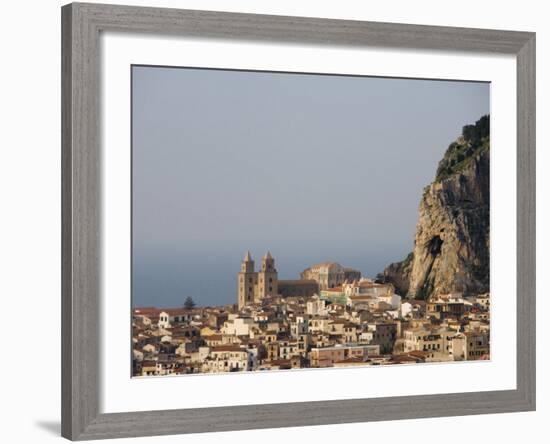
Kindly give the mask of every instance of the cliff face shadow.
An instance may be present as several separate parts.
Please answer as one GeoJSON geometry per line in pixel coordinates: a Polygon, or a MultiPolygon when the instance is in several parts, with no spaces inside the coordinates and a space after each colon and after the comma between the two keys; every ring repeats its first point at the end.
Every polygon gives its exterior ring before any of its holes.
{"type": "Polygon", "coordinates": [[[61,425],[60,421],[37,421],[36,424],[38,427],[48,432],[49,434],[57,436],[61,436],[61,425]]]}

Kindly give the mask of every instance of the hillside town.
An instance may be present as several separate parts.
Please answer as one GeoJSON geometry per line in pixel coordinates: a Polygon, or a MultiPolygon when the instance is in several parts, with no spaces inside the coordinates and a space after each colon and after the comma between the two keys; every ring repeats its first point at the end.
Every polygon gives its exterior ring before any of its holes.
{"type": "Polygon", "coordinates": [[[475,360],[488,360],[490,356],[490,295],[452,293],[433,296],[426,300],[402,298],[391,283],[382,283],[363,277],[359,271],[333,262],[320,263],[303,271],[298,280],[279,280],[274,258],[269,252],[262,258],[260,269],[256,272],[251,253],[246,253],[237,276],[237,296],[235,304],[211,307],[197,306],[190,297],[181,308],[134,307],[132,322],[132,372],[135,377],[227,372],[406,364],[475,360]]]}

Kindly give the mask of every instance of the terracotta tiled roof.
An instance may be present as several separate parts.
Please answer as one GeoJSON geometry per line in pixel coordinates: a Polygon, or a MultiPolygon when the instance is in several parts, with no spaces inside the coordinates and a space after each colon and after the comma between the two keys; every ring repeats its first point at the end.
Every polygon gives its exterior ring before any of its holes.
{"type": "Polygon", "coordinates": [[[220,345],[222,346],[217,346],[213,347],[211,351],[214,352],[246,352],[246,350],[238,346],[232,345],[220,345]]]}

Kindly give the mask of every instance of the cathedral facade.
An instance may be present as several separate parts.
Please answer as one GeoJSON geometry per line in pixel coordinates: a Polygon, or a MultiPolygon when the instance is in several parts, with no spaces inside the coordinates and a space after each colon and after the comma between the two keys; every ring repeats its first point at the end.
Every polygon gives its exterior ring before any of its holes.
{"type": "Polygon", "coordinates": [[[247,252],[241,264],[241,270],[238,275],[238,307],[240,309],[247,305],[258,303],[265,297],[269,295],[278,295],[278,274],[275,265],[275,261],[270,252],[267,252],[262,259],[261,267],[259,271],[255,271],[254,262],[249,252],[247,252]]]}

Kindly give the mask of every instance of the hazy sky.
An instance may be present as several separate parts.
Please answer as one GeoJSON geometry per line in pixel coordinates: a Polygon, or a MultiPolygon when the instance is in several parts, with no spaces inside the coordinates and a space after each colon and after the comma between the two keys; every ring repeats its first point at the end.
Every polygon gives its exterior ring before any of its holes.
{"type": "Polygon", "coordinates": [[[315,263],[329,260],[360,269],[365,276],[374,276],[391,262],[400,260],[412,250],[418,207],[423,188],[433,180],[436,168],[448,145],[460,134],[462,126],[473,122],[489,111],[490,84],[481,83],[171,68],[133,67],[133,305],[180,306],[189,295],[201,306],[236,302],[237,273],[246,250],[250,250],[258,268],[261,256],[269,249],[274,256],[280,279],[295,279],[303,269],[315,263]]]}

